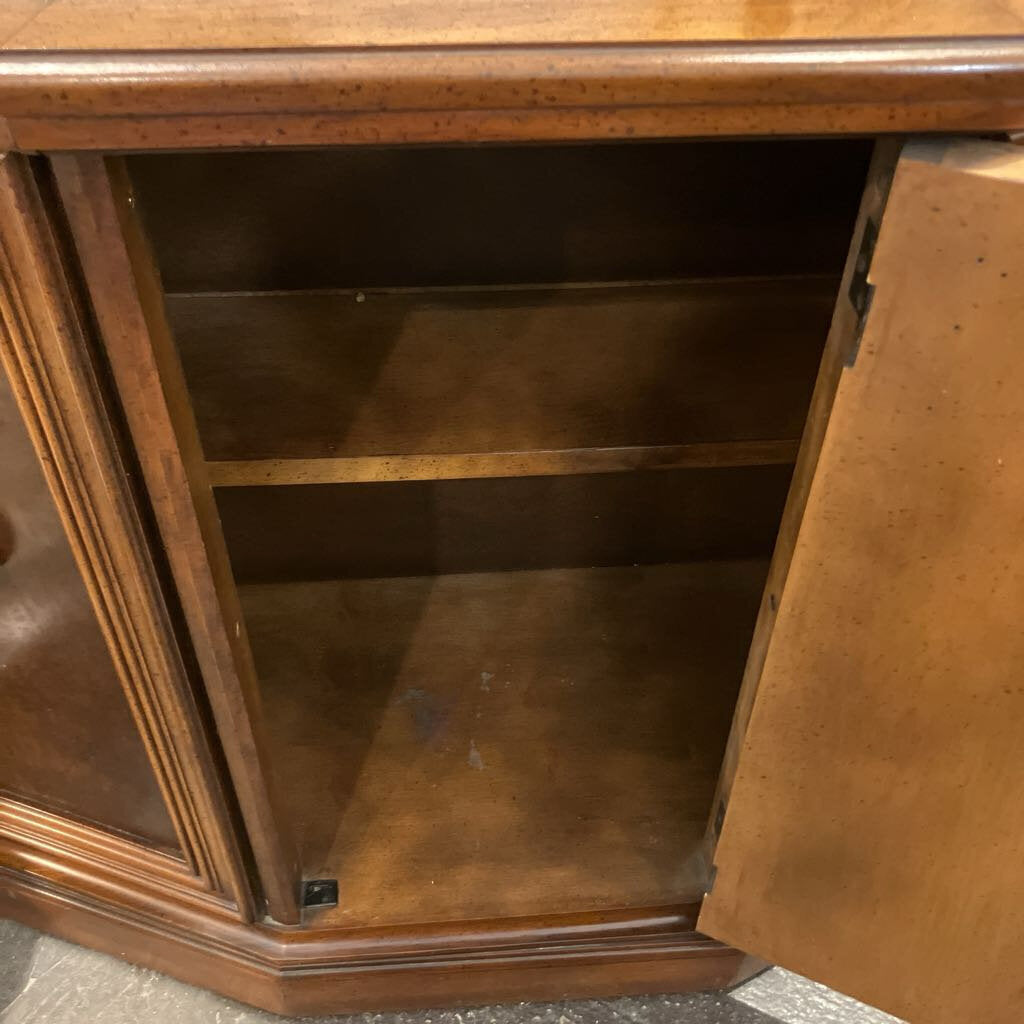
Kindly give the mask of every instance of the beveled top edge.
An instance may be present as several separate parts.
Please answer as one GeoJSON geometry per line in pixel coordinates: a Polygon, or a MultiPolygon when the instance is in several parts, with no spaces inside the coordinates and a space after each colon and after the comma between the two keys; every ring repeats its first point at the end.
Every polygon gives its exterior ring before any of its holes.
{"type": "Polygon", "coordinates": [[[0,51],[0,117],[84,117],[256,113],[264,114],[431,109],[526,109],[602,105],[821,103],[1023,99],[1024,95],[1024,36],[721,43],[707,42],[462,46],[117,51],[0,51]]]}

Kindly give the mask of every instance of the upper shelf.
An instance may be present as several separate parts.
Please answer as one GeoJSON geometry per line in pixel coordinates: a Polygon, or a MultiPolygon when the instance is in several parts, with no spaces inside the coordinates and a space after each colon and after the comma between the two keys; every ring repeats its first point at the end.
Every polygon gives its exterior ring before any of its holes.
{"type": "Polygon", "coordinates": [[[789,461],[799,438],[835,296],[836,281],[832,277],[556,287],[169,296],[167,301],[207,459],[216,464],[215,481],[236,484],[571,472],[676,465],[724,465],[789,461]],[[743,442],[725,450],[722,442],[743,442]]]}

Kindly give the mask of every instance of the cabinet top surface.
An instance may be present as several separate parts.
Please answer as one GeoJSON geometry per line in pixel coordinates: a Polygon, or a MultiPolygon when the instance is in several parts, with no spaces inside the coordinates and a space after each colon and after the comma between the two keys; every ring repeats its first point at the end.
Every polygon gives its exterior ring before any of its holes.
{"type": "Polygon", "coordinates": [[[8,0],[0,14],[0,38],[6,51],[103,51],[313,48],[332,47],[614,43],[761,42],[916,39],[1024,35],[1024,0],[662,0],[506,0],[287,0],[274,4],[254,0],[8,0]]]}

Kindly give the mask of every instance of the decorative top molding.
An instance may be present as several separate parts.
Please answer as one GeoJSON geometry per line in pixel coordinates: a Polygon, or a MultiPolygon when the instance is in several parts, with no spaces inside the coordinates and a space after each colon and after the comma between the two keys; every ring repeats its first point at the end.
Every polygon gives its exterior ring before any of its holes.
{"type": "Polygon", "coordinates": [[[0,108],[16,147],[98,149],[539,138],[634,136],[1008,130],[1024,126],[1024,35],[1012,37],[838,41],[507,46],[447,46],[380,48],[117,52],[0,52],[0,108]]]}
{"type": "Polygon", "coordinates": [[[940,40],[882,40],[774,43],[666,43],[650,44],[337,49],[324,50],[0,53],[0,113],[8,117],[114,117],[156,115],[328,113],[379,111],[502,109],[536,110],[567,107],[729,104],[769,105],[783,103],[946,102],[959,99],[1020,100],[1024,83],[1024,40],[1023,36],[940,40]]]}

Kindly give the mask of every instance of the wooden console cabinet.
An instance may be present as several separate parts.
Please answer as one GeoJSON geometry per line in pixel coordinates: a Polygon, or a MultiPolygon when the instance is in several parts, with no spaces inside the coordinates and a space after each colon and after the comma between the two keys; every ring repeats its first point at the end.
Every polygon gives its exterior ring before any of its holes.
{"type": "Polygon", "coordinates": [[[303,1014],[729,986],[766,961],[785,965],[919,1024],[1017,1024],[1024,1004],[1024,288],[1024,3],[646,3],[379,4],[25,0],[0,11],[0,356],[0,913],[274,1011],[303,1014]]]}

